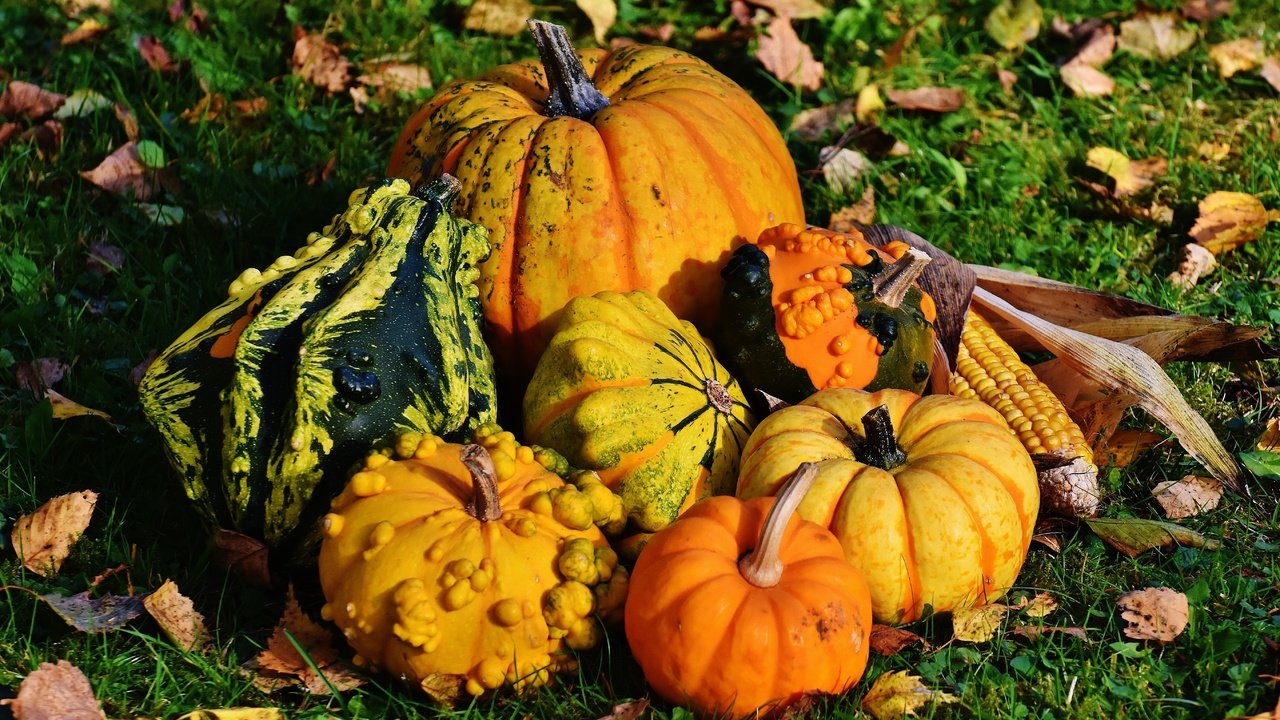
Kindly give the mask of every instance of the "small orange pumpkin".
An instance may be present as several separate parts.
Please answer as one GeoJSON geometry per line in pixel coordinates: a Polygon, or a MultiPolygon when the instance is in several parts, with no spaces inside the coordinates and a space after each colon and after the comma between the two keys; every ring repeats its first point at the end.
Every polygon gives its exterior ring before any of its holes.
{"type": "Polygon", "coordinates": [[[625,611],[626,637],[651,686],[667,701],[689,704],[700,717],[743,717],[769,713],[811,691],[839,693],[853,686],[862,676],[868,659],[871,618],[868,589],[860,573],[845,561],[837,539],[824,527],[792,517],[817,473],[815,464],[805,463],[777,499],[761,498],[745,502],[722,495],[699,502],[672,524],[655,534],[645,547],[632,574],[630,598],[625,611]]]}

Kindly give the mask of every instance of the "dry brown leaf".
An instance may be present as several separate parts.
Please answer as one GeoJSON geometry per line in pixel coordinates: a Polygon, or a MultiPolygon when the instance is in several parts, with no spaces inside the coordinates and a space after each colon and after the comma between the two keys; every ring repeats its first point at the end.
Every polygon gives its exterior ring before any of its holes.
{"type": "Polygon", "coordinates": [[[801,41],[787,17],[777,17],[769,24],[764,35],[760,36],[756,56],[767,70],[780,80],[804,89],[817,90],[821,85],[824,74],[824,65],[815,59],[809,46],[801,41]]]}
{"type": "Polygon", "coordinates": [[[159,355],[158,351],[153,349],[146,354],[141,361],[130,370],[128,378],[132,386],[136,388],[140,384],[143,377],[151,365],[159,355]]]}
{"type": "Polygon", "coordinates": [[[125,596],[107,595],[99,597],[91,597],[91,591],[87,590],[75,595],[67,596],[51,593],[39,596],[43,601],[72,627],[84,633],[103,633],[118,630],[144,612],[142,599],[135,596],[125,596]]]}
{"type": "Polygon", "coordinates": [[[232,106],[245,117],[253,117],[261,114],[267,111],[269,107],[269,101],[264,97],[256,97],[250,99],[236,100],[232,102],[232,106]]]}
{"type": "Polygon", "coordinates": [[[16,720],[107,720],[88,680],[79,668],[65,660],[58,660],[57,664],[43,663],[22,681],[16,697],[12,699],[0,700],[0,705],[9,705],[16,720]]]}
{"type": "Polygon", "coordinates": [[[807,109],[797,113],[792,120],[790,127],[791,132],[801,139],[808,141],[817,141],[827,134],[851,123],[854,119],[855,103],[854,99],[847,99],[835,104],[807,109]]]}
{"type": "Polygon", "coordinates": [[[12,545],[25,567],[45,577],[56,575],[72,546],[89,526],[98,494],[87,490],[56,497],[48,501],[34,512],[19,519],[14,528],[11,538],[12,545]]]}
{"type": "Polygon", "coordinates": [[[861,153],[852,149],[830,146],[822,149],[819,154],[821,169],[828,187],[834,192],[842,195],[852,190],[871,169],[871,162],[861,153]]]}
{"type": "Polygon", "coordinates": [[[1212,271],[1216,267],[1217,262],[1212,252],[1203,246],[1195,243],[1189,243],[1183,246],[1183,254],[1177,269],[1167,277],[1169,283],[1184,290],[1195,286],[1200,278],[1212,271]]]}
{"type": "Polygon", "coordinates": [[[176,720],[287,720],[283,711],[277,708],[227,708],[222,709],[196,710],[181,716],[176,720]]]}
{"type": "Polygon", "coordinates": [[[810,19],[819,18],[826,14],[827,10],[824,6],[815,0],[750,0],[752,5],[767,8],[776,16],[787,17],[794,19],[810,19]]]}
{"type": "Polygon", "coordinates": [[[1210,194],[1199,203],[1199,216],[1195,224],[1188,234],[1197,242],[1215,254],[1226,252],[1259,238],[1269,222],[1280,220],[1280,210],[1267,210],[1258,198],[1248,193],[1221,191],[1210,194]]]}
{"type": "Polygon", "coordinates": [[[833,214],[827,226],[837,232],[847,232],[874,223],[876,211],[874,186],[868,185],[865,189],[861,198],[857,203],[839,210],[833,214]]]}
{"type": "Polygon", "coordinates": [[[45,389],[51,387],[63,378],[70,368],[68,364],[56,358],[45,358],[15,363],[15,376],[18,387],[38,398],[43,396],[45,389]]]}
{"type": "Polygon", "coordinates": [[[1143,57],[1166,60],[1176,57],[1192,47],[1199,37],[1196,29],[1184,27],[1183,19],[1174,13],[1140,13],[1133,18],[1122,22],[1120,26],[1119,48],[1143,57]]]}
{"type": "Polygon", "coordinates": [[[118,271],[123,267],[125,259],[124,251],[119,247],[104,242],[100,239],[95,239],[89,244],[85,267],[88,272],[100,276],[105,276],[118,271]]]}
{"type": "Polygon", "coordinates": [[[303,612],[290,586],[284,613],[267,644],[267,648],[254,659],[258,674],[266,683],[275,683],[282,679],[300,683],[314,694],[328,694],[330,683],[340,691],[354,688],[366,682],[365,678],[338,661],[338,654],[329,631],[315,622],[303,612]],[[299,653],[289,636],[306,652],[306,657],[299,653]],[[323,678],[311,669],[308,659],[322,672],[323,678]]]}
{"type": "Polygon", "coordinates": [[[1123,630],[1126,636],[1135,639],[1168,642],[1173,640],[1184,631],[1188,622],[1189,608],[1187,597],[1182,593],[1166,587],[1155,587],[1124,593],[1117,598],[1117,605],[1123,618],[1131,624],[1123,630]]]}
{"type": "Polygon", "coordinates": [[[904,110],[919,110],[933,112],[949,112],[957,110],[964,105],[964,93],[958,89],[942,87],[923,87],[909,90],[889,90],[885,93],[888,100],[904,110]]]}
{"type": "Polygon", "coordinates": [[[1133,462],[1140,454],[1166,440],[1165,436],[1152,432],[1127,429],[1123,429],[1114,433],[1109,440],[1105,448],[1099,455],[1108,459],[1106,464],[1115,468],[1124,468],[1133,462]]]}
{"type": "Polygon", "coordinates": [[[1056,600],[1049,592],[1041,592],[1036,594],[1025,608],[1025,612],[1028,616],[1038,618],[1047,616],[1057,609],[1058,605],[1056,600]]]}
{"type": "Polygon", "coordinates": [[[1181,13],[1188,19],[1200,22],[1207,22],[1215,19],[1232,11],[1233,7],[1233,0],[1186,0],[1181,9],[1181,13]]]}
{"type": "Polygon", "coordinates": [[[365,63],[362,67],[363,73],[356,80],[360,83],[390,93],[405,93],[412,94],[422,90],[431,90],[433,81],[427,68],[413,64],[395,61],[365,63]]]}
{"type": "Polygon", "coordinates": [[[1161,506],[1169,519],[1181,519],[1194,516],[1217,507],[1223,492],[1223,486],[1216,479],[1186,474],[1181,480],[1175,481],[1170,480],[1159,483],[1151,491],[1152,495],[1161,506]]]}
{"type": "Polygon", "coordinates": [[[1274,56],[1268,56],[1263,62],[1260,74],[1275,90],[1280,91],[1280,57],[1274,56]]]}
{"type": "Polygon", "coordinates": [[[114,103],[113,110],[117,118],[121,124],[129,141],[134,142],[138,141],[140,137],[140,128],[136,116],[130,108],[122,103],[114,103]]]}
{"type": "Polygon", "coordinates": [[[358,115],[363,113],[369,101],[369,97],[367,87],[360,85],[349,87],[348,93],[352,100],[354,110],[358,115]]]}
{"type": "Polygon", "coordinates": [[[1209,53],[1216,65],[1220,76],[1225,79],[1230,77],[1239,72],[1251,70],[1259,66],[1265,60],[1265,53],[1262,40],[1258,38],[1243,38],[1210,46],[1209,53]]]}
{"type": "Polygon", "coordinates": [[[350,61],[342,55],[338,47],[328,42],[318,33],[308,33],[299,27],[295,27],[294,32],[295,43],[290,61],[290,66],[293,72],[304,80],[331,93],[337,93],[345,90],[349,80],[352,68],[350,61]]]}
{"type": "Polygon", "coordinates": [[[922,683],[919,676],[912,675],[905,671],[883,672],[875,681],[860,704],[862,710],[872,715],[877,720],[887,720],[891,718],[900,718],[906,715],[915,716],[917,710],[931,703],[943,704],[956,702],[958,698],[945,692],[931,690],[922,683]]]}
{"type": "Polygon", "coordinates": [[[196,104],[180,113],[180,117],[192,124],[213,122],[224,112],[226,104],[224,98],[220,93],[214,94],[206,92],[196,104]]]}
{"type": "Polygon", "coordinates": [[[1085,64],[1095,68],[1099,68],[1111,59],[1116,48],[1117,41],[1114,29],[1109,25],[1101,25],[1093,30],[1074,56],[1071,61],[1085,64]]]}
{"type": "Polygon", "coordinates": [[[21,126],[16,123],[9,123],[8,122],[0,124],[0,147],[1,147],[21,131],[21,126]]]}
{"type": "Polygon", "coordinates": [[[1087,639],[1086,633],[1083,628],[1075,626],[1063,627],[1035,625],[1018,625],[1010,628],[1008,634],[1027,638],[1031,640],[1038,640],[1050,634],[1059,633],[1066,634],[1083,640],[1087,639]]]}
{"type": "Polygon", "coordinates": [[[469,8],[464,19],[464,26],[468,29],[496,35],[514,36],[523,33],[527,28],[526,23],[533,15],[535,8],[528,0],[476,0],[469,8]]]}
{"type": "Polygon", "coordinates": [[[69,17],[75,18],[86,12],[97,11],[108,13],[112,11],[112,0],[57,0],[56,3],[61,11],[69,17]]]}
{"type": "Polygon", "coordinates": [[[598,720],[637,720],[645,714],[649,707],[650,703],[648,699],[644,698],[630,701],[616,705],[608,715],[603,716],[598,720]]]}
{"type": "Polygon", "coordinates": [[[887,657],[895,655],[910,645],[919,642],[928,651],[929,645],[923,637],[907,630],[878,624],[874,624],[870,636],[870,645],[871,651],[879,655],[887,657]]]}
{"type": "Polygon", "coordinates": [[[606,34],[617,19],[617,6],[615,0],[575,0],[576,4],[592,22],[594,36],[597,42],[603,46],[606,42],[606,34]]]}
{"type": "Polygon", "coordinates": [[[0,93],[0,117],[14,117],[22,115],[32,119],[39,119],[53,112],[62,106],[67,100],[66,96],[44,90],[38,86],[31,83],[15,80],[9,82],[3,93],[0,93]]]}
{"type": "Polygon", "coordinates": [[[954,611],[952,616],[953,624],[953,636],[955,640],[974,643],[987,642],[993,638],[1003,619],[1009,610],[1009,606],[997,603],[993,603],[979,607],[963,609],[954,611]]]}
{"type": "Polygon", "coordinates": [[[1075,95],[1082,97],[1096,97],[1109,95],[1114,91],[1115,83],[1112,78],[1096,68],[1085,63],[1072,61],[1067,63],[1060,68],[1060,75],[1064,83],[1072,90],[1075,95]]]}
{"type": "Polygon", "coordinates": [[[1259,439],[1256,445],[1256,449],[1261,451],[1272,452],[1280,450],[1280,416],[1270,419],[1262,435],[1259,439]]]}
{"type": "Polygon", "coordinates": [[[180,593],[176,584],[171,580],[166,580],[161,586],[144,598],[144,605],[147,611],[155,620],[167,637],[177,646],[186,651],[191,651],[203,645],[209,639],[203,616],[195,608],[191,600],[180,593]]]}
{"type": "Polygon", "coordinates": [[[158,72],[166,73],[176,71],[178,67],[159,40],[153,36],[142,36],[136,42],[136,46],[142,58],[151,69],[158,72]]]}
{"type": "Polygon", "coordinates": [[[158,192],[158,175],[144,166],[139,155],[136,142],[130,141],[117,149],[92,170],[83,171],[79,174],[90,182],[112,193],[140,201],[148,200],[158,192]]]}
{"type": "Polygon", "coordinates": [[[1087,152],[1086,165],[1106,174],[1116,182],[1112,195],[1117,198],[1122,198],[1138,192],[1153,184],[1155,178],[1162,176],[1167,171],[1167,161],[1163,158],[1151,158],[1135,161],[1131,160],[1121,152],[1105,147],[1094,147],[1087,152]]]}
{"type": "Polygon", "coordinates": [[[44,395],[51,402],[53,418],[57,420],[64,420],[76,417],[89,416],[95,416],[111,422],[111,416],[103,411],[87,407],[75,402],[53,390],[46,388],[44,395]]]}
{"type": "Polygon", "coordinates": [[[988,34],[1007,50],[1011,50],[1026,44],[1038,36],[1043,20],[1043,10],[1035,0],[1001,0],[986,18],[984,27],[988,34]]]}
{"type": "Polygon", "coordinates": [[[60,40],[60,45],[64,47],[80,43],[98,36],[109,29],[108,26],[95,19],[91,18],[83,22],[71,31],[63,35],[60,40]]]}
{"type": "Polygon", "coordinates": [[[1012,71],[1000,68],[997,72],[997,76],[1005,95],[1010,94],[1017,80],[1017,75],[1012,71]]]}

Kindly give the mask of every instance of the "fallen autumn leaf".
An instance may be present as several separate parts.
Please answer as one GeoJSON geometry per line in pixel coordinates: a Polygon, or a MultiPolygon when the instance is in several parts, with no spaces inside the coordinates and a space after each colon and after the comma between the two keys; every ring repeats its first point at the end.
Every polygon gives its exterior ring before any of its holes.
{"type": "Polygon", "coordinates": [[[1169,519],[1181,519],[1194,516],[1217,507],[1223,492],[1222,484],[1215,479],[1191,475],[1187,475],[1176,481],[1170,480],[1159,483],[1150,491],[1169,519]]]}
{"type": "Polygon", "coordinates": [[[523,33],[526,29],[526,23],[533,15],[535,8],[528,0],[476,0],[468,9],[463,22],[466,29],[497,35],[514,36],[523,33]]]}
{"type": "Polygon", "coordinates": [[[1185,630],[1189,615],[1189,604],[1186,595],[1166,587],[1154,587],[1125,593],[1117,597],[1117,606],[1121,612],[1121,617],[1130,623],[1123,631],[1126,636],[1134,639],[1170,642],[1185,630]]]}
{"type": "Polygon", "coordinates": [[[1251,70],[1261,65],[1265,58],[1265,54],[1262,40],[1258,38],[1243,38],[1210,46],[1209,53],[1217,67],[1220,77],[1227,79],[1240,72],[1251,70]]]}
{"type": "Polygon", "coordinates": [[[1232,250],[1260,237],[1269,223],[1280,219],[1280,210],[1268,211],[1256,196],[1240,192],[1221,191],[1210,194],[1199,203],[1199,217],[1188,234],[1198,243],[1217,255],[1232,250]]]}
{"type": "Polygon", "coordinates": [[[1183,27],[1182,18],[1172,13],[1149,13],[1143,12],[1131,19],[1123,21],[1120,25],[1119,49],[1147,58],[1166,60],[1174,58],[1189,49],[1199,39],[1196,29],[1183,27]]]}
{"type": "Polygon", "coordinates": [[[942,87],[923,87],[909,90],[887,90],[885,94],[888,100],[900,108],[906,110],[918,110],[943,113],[957,110],[964,105],[964,93],[958,89],[942,87]]]}
{"type": "Polygon", "coordinates": [[[895,671],[881,674],[874,682],[861,703],[861,709],[879,720],[902,717],[907,715],[915,716],[917,710],[932,703],[943,704],[955,702],[959,699],[948,693],[932,690],[923,684],[919,676],[912,675],[905,671],[895,671]]]}
{"type": "Polygon", "coordinates": [[[171,580],[166,580],[161,586],[144,598],[143,603],[147,611],[155,620],[166,636],[178,647],[186,651],[191,651],[204,644],[209,639],[203,615],[196,610],[192,601],[180,593],[176,584],[171,580]]]}
{"type": "Polygon", "coordinates": [[[824,65],[815,59],[810,48],[799,39],[788,18],[778,17],[769,24],[764,35],[759,38],[756,56],[769,72],[780,80],[804,89],[817,90],[821,85],[824,74],[824,65]]]}
{"type": "Polygon", "coordinates": [[[16,698],[0,700],[0,705],[9,705],[16,720],[107,720],[88,680],[81,670],[67,660],[58,660],[56,664],[43,663],[23,680],[19,687],[16,698]]]}
{"type": "Polygon", "coordinates": [[[337,46],[328,42],[318,33],[308,33],[297,26],[294,30],[294,46],[290,61],[290,66],[293,72],[304,80],[331,93],[344,92],[350,77],[352,66],[349,60],[343,56],[337,46]]]}
{"type": "Polygon", "coordinates": [[[56,575],[72,546],[89,526],[98,495],[94,492],[86,490],[52,498],[34,512],[19,519],[14,528],[11,539],[14,548],[25,567],[45,577],[56,575]]]}
{"type": "Polygon", "coordinates": [[[1158,157],[1135,161],[1131,160],[1121,152],[1105,147],[1094,147],[1087,152],[1086,165],[1106,174],[1115,181],[1113,197],[1122,198],[1138,192],[1152,185],[1155,179],[1163,175],[1167,170],[1167,160],[1158,157]]]}
{"type": "Polygon", "coordinates": [[[22,115],[32,119],[39,119],[59,109],[67,100],[66,96],[44,90],[38,86],[31,83],[15,80],[9,82],[3,93],[0,93],[0,117],[14,117],[22,115]]]}
{"type": "Polygon", "coordinates": [[[952,613],[953,631],[953,638],[958,641],[974,643],[988,642],[993,638],[1009,608],[1007,605],[993,603],[982,606],[957,610],[952,613]]]}

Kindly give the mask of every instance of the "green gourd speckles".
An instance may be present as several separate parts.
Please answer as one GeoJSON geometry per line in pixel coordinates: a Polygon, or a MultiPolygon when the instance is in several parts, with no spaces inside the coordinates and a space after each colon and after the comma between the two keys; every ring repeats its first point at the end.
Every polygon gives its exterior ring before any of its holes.
{"type": "Polygon", "coordinates": [[[457,191],[453,178],[443,178],[411,195],[405,181],[389,181],[352,193],[348,209],[293,255],[279,258],[264,270],[248,269],[230,285],[228,299],[187,330],[152,365],[139,388],[144,411],[161,436],[188,493],[215,523],[264,539],[271,546],[298,550],[353,464],[363,458],[371,444],[405,430],[460,437],[495,418],[496,404],[492,358],[481,337],[476,265],[489,254],[484,228],[453,217],[447,209],[457,191]]]}

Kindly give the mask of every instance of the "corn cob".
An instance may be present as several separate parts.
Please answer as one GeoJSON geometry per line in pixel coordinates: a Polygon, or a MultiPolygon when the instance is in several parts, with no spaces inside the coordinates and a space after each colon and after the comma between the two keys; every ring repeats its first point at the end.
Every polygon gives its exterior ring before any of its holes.
{"type": "Polygon", "coordinates": [[[950,390],[955,395],[979,400],[999,411],[1040,467],[1041,505],[1044,512],[1075,517],[1090,517],[1097,514],[1098,492],[1097,472],[1092,451],[1080,428],[1069,416],[1063,404],[980,315],[971,309],[967,317],[957,356],[956,371],[951,375],[950,390]]]}

